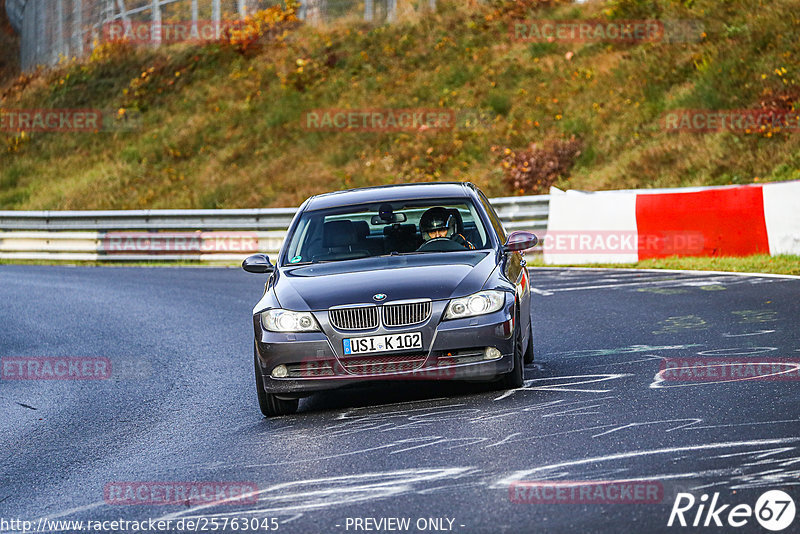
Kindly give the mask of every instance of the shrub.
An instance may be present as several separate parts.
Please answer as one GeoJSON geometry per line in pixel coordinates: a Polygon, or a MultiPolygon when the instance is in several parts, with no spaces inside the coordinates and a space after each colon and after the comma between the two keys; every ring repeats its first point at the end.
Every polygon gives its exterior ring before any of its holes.
{"type": "Polygon", "coordinates": [[[571,0],[492,0],[489,5],[494,8],[497,15],[507,18],[523,18],[534,12],[541,10],[571,3],[571,0]]]}
{"type": "Polygon", "coordinates": [[[568,140],[556,139],[548,140],[542,143],[532,143],[527,149],[514,151],[509,148],[492,147],[492,151],[500,158],[506,184],[514,193],[525,194],[545,194],[556,181],[562,178],[567,178],[576,160],[581,153],[582,143],[574,137],[568,140]]]}
{"type": "Polygon", "coordinates": [[[265,40],[272,38],[280,39],[285,32],[299,24],[299,20],[296,13],[300,4],[295,0],[287,0],[285,8],[279,4],[257,12],[253,15],[246,17],[242,24],[228,31],[227,41],[242,54],[257,52],[265,40]]]}
{"type": "Polygon", "coordinates": [[[608,12],[611,19],[638,19],[657,18],[661,13],[660,5],[654,0],[613,0],[608,12]]]}

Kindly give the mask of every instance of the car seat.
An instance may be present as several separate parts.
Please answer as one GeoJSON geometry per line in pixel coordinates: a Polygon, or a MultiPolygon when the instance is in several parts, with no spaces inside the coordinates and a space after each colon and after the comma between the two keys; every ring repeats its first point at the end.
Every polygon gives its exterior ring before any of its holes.
{"type": "Polygon", "coordinates": [[[369,251],[364,248],[359,242],[355,226],[352,221],[346,220],[327,221],[323,227],[323,253],[314,256],[313,260],[318,261],[330,261],[363,258],[370,256],[369,251]]]}

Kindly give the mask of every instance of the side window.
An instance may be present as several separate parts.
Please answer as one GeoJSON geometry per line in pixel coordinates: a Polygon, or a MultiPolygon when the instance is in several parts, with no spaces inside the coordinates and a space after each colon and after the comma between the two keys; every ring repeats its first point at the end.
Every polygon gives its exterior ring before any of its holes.
{"type": "Polygon", "coordinates": [[[491,225],[492,225],[501,243],[505,243],[507,239],[506,233],[496,212],[482,192],[477,191],[482,204],[489,217],[491,225]]]}

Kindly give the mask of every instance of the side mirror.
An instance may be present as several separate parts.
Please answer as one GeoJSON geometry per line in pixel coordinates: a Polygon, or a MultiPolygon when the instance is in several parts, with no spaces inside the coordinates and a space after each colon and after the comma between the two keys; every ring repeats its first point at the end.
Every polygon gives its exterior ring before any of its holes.
{"type": "Polygon", "coordinates": [[[538,243],[538,239],[536,235],[530,232],[524,231],[515,231],[510,234],[507,241],[503,247],[503,252],[521,252],[533,248],[538,243]]]}
{"type": "Polygon", "coordinates": [[[256,254],[246,258],[242,263],[242,267],[246,272],[261,274],[273,272],[275,268],[271,263],[267,255],[263,254],[256,254]]]}

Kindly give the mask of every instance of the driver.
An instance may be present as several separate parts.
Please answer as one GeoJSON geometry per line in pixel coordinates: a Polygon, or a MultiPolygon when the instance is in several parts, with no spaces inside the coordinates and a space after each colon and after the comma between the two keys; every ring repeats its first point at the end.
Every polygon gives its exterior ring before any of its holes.
{"type": "Polygon", "coordinates": [[[420,219],[420,231],[424,241],[423,247],[428,243],[436,239],[443,240],[448,239],[454,243],[459,245],[465,249],[475,249],[475,246],[467,240],[464,236],[457,232],[455,218],[446,208],[440,207],[434,207],[427,210],[420,219]]]}

